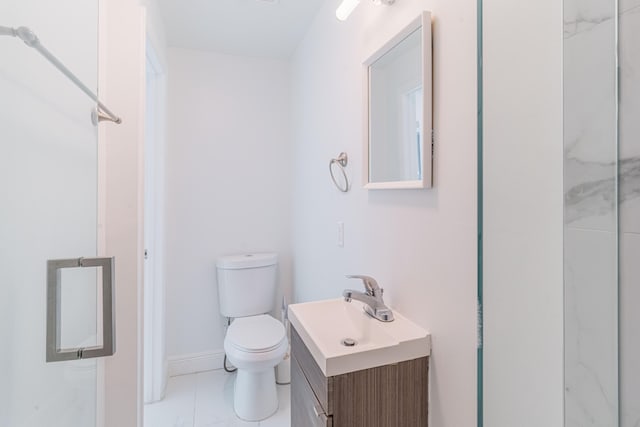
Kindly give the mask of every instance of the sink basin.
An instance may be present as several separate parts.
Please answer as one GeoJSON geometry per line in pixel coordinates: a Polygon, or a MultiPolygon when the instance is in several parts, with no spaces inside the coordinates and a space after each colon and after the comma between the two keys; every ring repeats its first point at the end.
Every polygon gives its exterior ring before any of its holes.
{"type": "Polygon", "coordinates": [[[347,302],[341,298],[289,305],[289,319],[325,376],[329,377],[346,373],[410,360],[429,355],[431,347],[429,333],[394,310],[395,321],[391,322],[381,322],[364,313],[362,302],[354,300],[347,302]],[[346,339],[355,341],[355,345],[347,346],[342,343],[346,339]]]}

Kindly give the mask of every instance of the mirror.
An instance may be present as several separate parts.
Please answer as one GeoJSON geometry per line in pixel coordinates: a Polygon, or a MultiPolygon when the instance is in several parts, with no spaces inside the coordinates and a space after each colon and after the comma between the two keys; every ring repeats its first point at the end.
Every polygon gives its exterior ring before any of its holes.
{"type": "Polygon", "coordinates": [[[432,188],[432,65],[431,14],[425,11],[375,53],[364,63],[365,85],[365,106],[366,116],[365,125],[365,189],[395,189],[432,188]]]}

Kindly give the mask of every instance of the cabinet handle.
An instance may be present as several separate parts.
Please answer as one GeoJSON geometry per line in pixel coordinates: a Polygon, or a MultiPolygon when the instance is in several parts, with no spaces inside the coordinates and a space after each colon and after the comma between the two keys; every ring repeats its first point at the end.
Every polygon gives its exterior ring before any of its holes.
{"type": "Polygon", "coordinates": [[[313,411],[314,413],[317,418],[321,418],[325,423],[327,419],[328,419],[321,406],[314,404],[313,407],[313,411]]]}

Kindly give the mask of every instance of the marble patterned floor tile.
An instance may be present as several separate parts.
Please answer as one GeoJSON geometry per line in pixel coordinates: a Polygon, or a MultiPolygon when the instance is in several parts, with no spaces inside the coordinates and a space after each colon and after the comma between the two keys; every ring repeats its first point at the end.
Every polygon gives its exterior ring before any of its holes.
{"type": "Polygon", "coordinates": [[[258,422],[249,422],[239,419],[233,411],[233,389],[235,374],[230,374],[220,370],[214,370],[200,373],[169,378],[166,397],[163,401],[145,406],[144,410],[145,418],[144,427],[290,427],[290,386],[277,386],[279,401],[279,407],[277,413],[265,420],[258,422]]]}
{"type": "Polygon", "coordinates": [[[215,370],[196,374],[197,378],[196,413],[195,427],[224,426],[224,427],[247,426],[258,426],[258,422],[249,422],[239,419],[234,412],[233,407],[233,392],[234,388],[235,374],[228,373],[223,370],[215,370]]]}
{"type": "Polygon", "coordinates": [[[144,423],[145,427],[194,427],[194,415],[196,395],[196,377],[192,375],[181,376],[171,377],[168,382],[165,399],[159,402],[148,404],[144,406],[144,423]]]}
{"type": "Polygon", "coordinates": [[[279,404],[278,412],[271,417],[260,422],[259,427],[290,427],[290,400],[290,385],[277,385],[279,404]]]}

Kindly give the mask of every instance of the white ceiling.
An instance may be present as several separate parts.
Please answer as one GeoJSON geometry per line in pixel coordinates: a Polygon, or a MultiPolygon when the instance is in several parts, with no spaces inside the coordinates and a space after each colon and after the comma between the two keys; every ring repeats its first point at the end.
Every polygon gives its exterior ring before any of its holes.
{"type": "Polygon", "coordinates": [[[169,46],[206,50],[239,55],[281,58],[288,58],[294,51],[315,14],[324,0],[157,0],[164,22],[169,46]]]}

